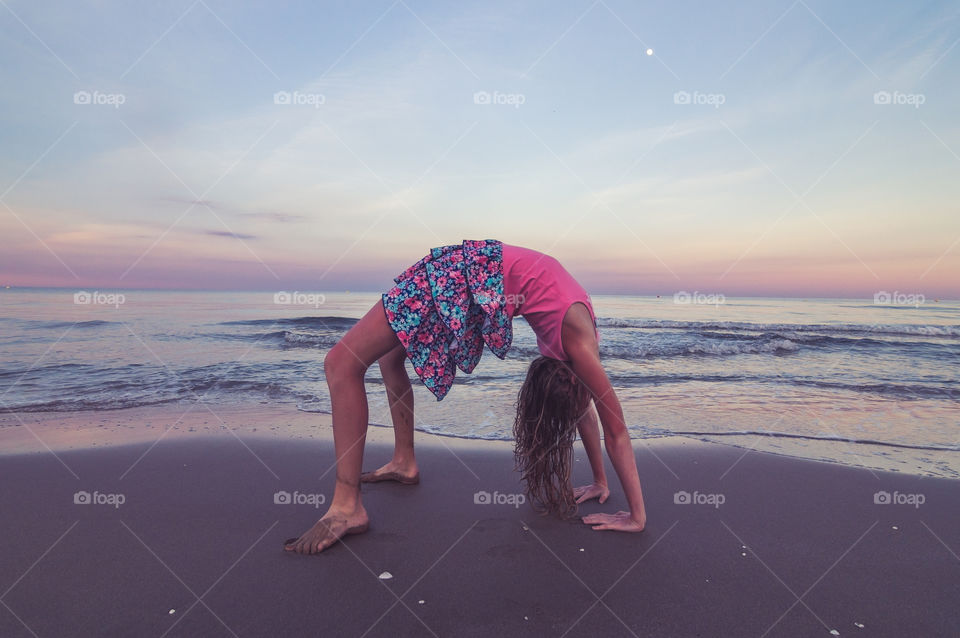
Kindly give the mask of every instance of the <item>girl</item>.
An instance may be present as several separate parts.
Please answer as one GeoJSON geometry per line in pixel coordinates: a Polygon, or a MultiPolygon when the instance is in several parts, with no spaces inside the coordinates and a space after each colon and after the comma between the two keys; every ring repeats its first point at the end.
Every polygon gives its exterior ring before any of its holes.
{"type": "Polygon", "coordinates": [[[516,440],[515,457],[532,503],[539,509],[569,517],[583,501],[596,497],[603,504],[609,495],[603,466],[596,410],[603,428],[605,447],[625,493],[631,511],[583,516],[583,521],[597,530],[643,531],[646,520],[643,498],[632,446],[619,402],[600,361],[595,317],[589,295],[557,261],[545,254],[487,239],[437,248],[395,278],[396,285],[328,352],[323,363],[330,393],[337,465],[334,497],[326,514],[304,534],[285,543],[285,550],[305,554],[319,553],[346,535],[367,531],[369,518],[361,502],[360,483],[392,480],[412,485],[420,480],[413,447],[413,395],[404,364],[408,357],[424,385],[440,400],[448,393],[458,367],[467,374],[477,365],[485,345],[497,356],[504,359],[512,341],[511,318],[523,315],[536,334],[541,356],[532,362],[518,397],[514,433],[516,440]],[[378,361],[388,395],[396,442],[393,460],[378,470],[361,474],[368,410],[364,381],[365,371],[374,361],[378,361]],[[572,489],[570,479],[574,431],[579,430],[593,472],[594,484],[572,489]]]}

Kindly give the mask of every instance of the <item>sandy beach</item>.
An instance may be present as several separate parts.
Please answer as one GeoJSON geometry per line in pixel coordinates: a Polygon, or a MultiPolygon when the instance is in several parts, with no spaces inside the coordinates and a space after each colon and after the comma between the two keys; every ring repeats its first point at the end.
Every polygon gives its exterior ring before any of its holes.
{"type": "MultiPolygon", "coordinates": [[[[127,422],[127,431],[92,415],[55,429],[57,415],[18,415],[24,424],[0,429],[4,544],[0,567],[5,576],[0,636],[89,635],[250,636],[270,635],[465,636],[509,635],[830,636],[956,635],[960,630],[960,515],[960,482],[848,467],[675,438],[634,443],[649,514],[647,530],[638,535],[594,531],[578,522],[539,517],[523,500],[509,444],[419,435],[420,486],[365,485],[364,502],[371,516],[371,530],[312,558],[284,553],[282,541],[307,529],[324,510],[334,484],[330,423],[316,416],[249,406],[216,418],[201,407],[181,419],[182,410],[156,410],[149,429],[132,410],[99,418],[127,422]],[[28,438],[45,449],[29,452],[28,438]]],[[[371,428],[364,466],[373,467],[389,458],[389,429],[371,428]]],[[[609,502],[581,505],[581,513],[618,510],[626,505],[615,481],[609,502]]],[[[587,482],[590,472],[578,444],[574,481],[587,482]]]]}
{"type": "Polygon", "coordinates": [[[4,63],[0,197],[0,638],[223,637],[960,638],[960,216],[957,212],[960,147],[960,2],[411,2],[39,2],[0,0],[0,57],[4,63]],[[570,510],[572,495],[604,494],[567,518],[537,513],[531,494],[555,511],[570,510]]]}

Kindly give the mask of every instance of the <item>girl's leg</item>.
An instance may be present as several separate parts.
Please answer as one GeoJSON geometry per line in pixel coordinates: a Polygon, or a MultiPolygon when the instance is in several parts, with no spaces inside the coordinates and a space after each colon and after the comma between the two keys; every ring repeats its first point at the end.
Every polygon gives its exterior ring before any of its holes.
{"type": "Polygon", "coordinates": [[[395,435],[395,447],[393,459],[387,464],[375,471],[365,473],[361,475],[361,482],[374,482],[392,480],[407,484],[419,483],[419,472],[414,453],[414,398],[411,384],[405,368],[406,352],[402,346],[398,346],[378,360],[388,398],[395,435]]]}
{"type": "Polygon", "coordinates": [[[336,483],[334,495],[328,511],[311,529],[286,544],[286,549],[300,553],[318,553],[346,534],[366,531],[369,520],[361,502],[360,491],[360,478],[368,416],[368,408],[364,383],[365,372],[372,363],[399,345],[399,341],[387,321],[381,300],[326,354],[324,365],[331,401],[336,458],[336,483]]]}

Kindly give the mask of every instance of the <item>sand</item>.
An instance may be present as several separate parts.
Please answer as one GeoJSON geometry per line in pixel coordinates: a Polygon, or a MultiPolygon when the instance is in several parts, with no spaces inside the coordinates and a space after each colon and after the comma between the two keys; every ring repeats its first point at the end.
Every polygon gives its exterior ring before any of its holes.
{"type": "MultiPolygon", "coordinates": [[[[282,420],[262,427],[270,434],[201,432],[162,437],[162,417],[152,438],[89,448],[90,438],[66,443],[49,435],[58,417],[48,417],[48,431],[35,422],[33,431],[49,440],[42,451],[0,455],[2,518],[0,636],[58,635],[283,636],[523,636],[830,636],[960,635],[960,482],[855,468],[682,440],[635,445],[648,511],[648,528],[641,534],[597,532],[580,523],[539,516],[522,500],[509,444],[419,438],[420,485],[377,484],[362,487],[372,529],[313,557],[284,553],[281,542],[307,529],[325,509],[321,502],[332,497],[334,457],[327,424],[314,425],[316,437],[292,438],[282,420]],[[74,503],[77,492],[88,492],[93,503],[74,503]]],[[[374,468],[389,458],[388,431],[372,431],[364,466],[374,468]]],[[[607,504],[587,503],[580,512],[615,511],[626,505],[609,467],[613,493],[607,504]]],[[[590,468],[578,448],[574,482],[587,482],[590,468]]],[[[168,426],[181,412],[168,410],[168,426]]]]}

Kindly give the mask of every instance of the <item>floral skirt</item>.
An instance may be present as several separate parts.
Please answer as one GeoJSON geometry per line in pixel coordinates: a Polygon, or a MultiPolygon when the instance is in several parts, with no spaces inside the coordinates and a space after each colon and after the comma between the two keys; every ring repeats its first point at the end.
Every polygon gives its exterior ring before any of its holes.
{"type": "Polygon", "coordinates": [[[457,367],[467,374],[471,372],[480,360],[485,343],[498,358],[504,358],[512,340],[511,320],[507,314],[503,290],[502,243],[494,240],[468,241],[461,244],[433,248],[429,254],[395,278],[395,286],[382,295],[386,318],[402,344],[421,381],[440,401],[452,387],[457,367]]]}

